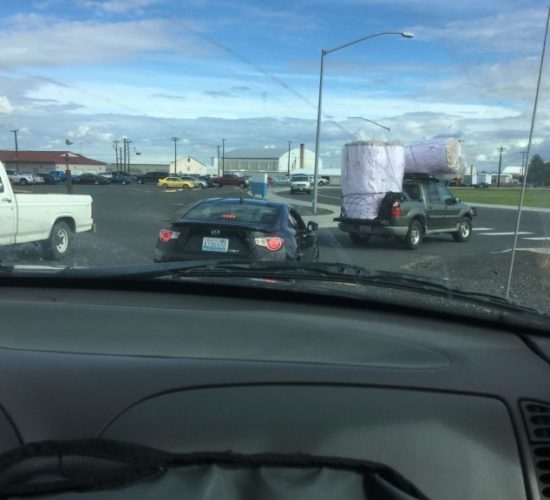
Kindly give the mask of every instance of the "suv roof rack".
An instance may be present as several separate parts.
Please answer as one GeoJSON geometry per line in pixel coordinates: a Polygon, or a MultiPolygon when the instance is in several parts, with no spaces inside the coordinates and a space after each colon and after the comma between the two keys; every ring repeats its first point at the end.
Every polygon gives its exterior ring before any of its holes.
{"type": "Polygon", "coordinates": [[[404,176],[404,180],[421,180],[435,182],[439,182],[439,179],[429,174],[425,173],[417,173],[411,172],[413,173],[405,173],[404,176]]]}

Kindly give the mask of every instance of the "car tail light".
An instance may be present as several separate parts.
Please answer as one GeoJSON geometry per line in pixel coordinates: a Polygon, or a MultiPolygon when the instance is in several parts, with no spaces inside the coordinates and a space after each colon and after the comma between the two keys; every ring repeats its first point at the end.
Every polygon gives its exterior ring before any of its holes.
{"type": "Polygon", "coordinates": [[[401,208],[399,199],[392,202],[391,216],[395,218],[397,217],[401,217],[401,208]]]}
{"type": "Polygon", "coordinates": [[[166,229],[162,229],[159,234],[159,238],[163,243],[167,243],[170,241],[179,237],[180,233],[166,229]]]}
{"type": "Polygon", "coordinates": [[[238,217],[234,214],[232,213],[228,213],[226,214],[222,214],[222,219],[229,220],[234,220],[238,217]]]}
{"type": "Polygon", "coordinates": [[[279,237],[267,237],[265,238],[255,238],[256,245],[264,247],[271,251],[276,251],[280,250],[283,246],[284,242],[283,238],[279,237]]]}

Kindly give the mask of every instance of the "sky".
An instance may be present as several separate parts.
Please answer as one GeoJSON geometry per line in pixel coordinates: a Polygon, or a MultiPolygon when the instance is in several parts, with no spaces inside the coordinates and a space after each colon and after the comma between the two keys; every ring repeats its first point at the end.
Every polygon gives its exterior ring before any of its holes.
{"type": "MultiPolygon", "coordinates": [[[[14,148],[14,129],[18,129],[19,149],[66,150],[65,140],[72,141],[71,150],[102,161],[114,162],[113,140],[131,139],[132,163],[169,163],[174,157],[172,137],[179,137],[178,154],[210,163],[223,139],[227,150],[239,148],[284,148],[302,143],[314,150],[321,52],[369,35],[378,35],[325,56],[320,151],[324,167],[338,167],[343,144],[355,140],[388,140],[411,144],[438,138],[459,138],[465,162],[482,171],[496,170],[501,146],[504,166],[521,165],[529,134],[548,5],[542,0],[465,0],[455,3],[425,0],[281,0],[277,2],[225,0],[0,0],[0,149],[14,148]],[[400,37],[401,32],[414,32],[413,39],[400,37]],[[354,116],[377,122],[380,126],[354,116]]],[[[550,60],[543,68],[542,84],[531,152],[550,161],[550,60]]]]}

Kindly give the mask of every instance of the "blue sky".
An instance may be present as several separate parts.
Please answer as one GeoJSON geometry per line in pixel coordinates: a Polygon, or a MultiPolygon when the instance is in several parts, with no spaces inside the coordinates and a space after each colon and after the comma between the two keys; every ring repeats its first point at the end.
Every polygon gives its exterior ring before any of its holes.
{"type": "MultiPolygon", "coordinates": [[[[342,145],[353,139],[392,139],[408,144],[436,137],[460,137],[465,159],[482,170],[496,168],[498,146],[505,146],[504,164],[518,165],[527,141],[547,5],[547,1],[475,1],[450,2],[414,0],[302,0],[274,2],[209,0],[31,0],[0,3],[0,149],[13,147],[11,129],[19,128],[22,149],[64,149],[65,137],[75,142],[73,150],[104,161],[113,161],[112,140],[130,136],[142,162],[168,162],[173,158],[171,136],[182,137],[180,151],[208,162],[224,137],[228,149],[246,147],[285,147],[289,140],[314,148],[314,139],[320,52],[365,35],[390,31],[412,31],[416,37],[411,40],[392,35],[377,37],[326,56],[321,152],[325,165],[337,165],[342,145]],[[361,115],[391,128],[391,136],[379,127],[347,117],[361,115]]],[[[548,79],[544,78],[533,151],[550,159],[550,91],[548,79]]]]}

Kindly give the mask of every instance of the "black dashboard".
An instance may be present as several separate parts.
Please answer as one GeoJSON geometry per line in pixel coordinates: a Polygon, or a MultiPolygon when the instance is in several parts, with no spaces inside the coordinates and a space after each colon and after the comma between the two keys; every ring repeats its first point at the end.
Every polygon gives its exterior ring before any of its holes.
{"type": "Polygon", "coordinates": [[[432,499],[494,499],[550,498],[550,367],[547,360],[550,344],[547,338],[487,326],[375,307],[295,301],[296,297],[264,298],[256,290],[250,297],[219,293],[207,296],[200,293],[163,293],[135,290],[46,288],[7,286],[0,288],[0,452],[34,441],[102,437],[175,452],[231,450],[240,453],[300,453],[376,461],[394,468],[432,499]]]}

